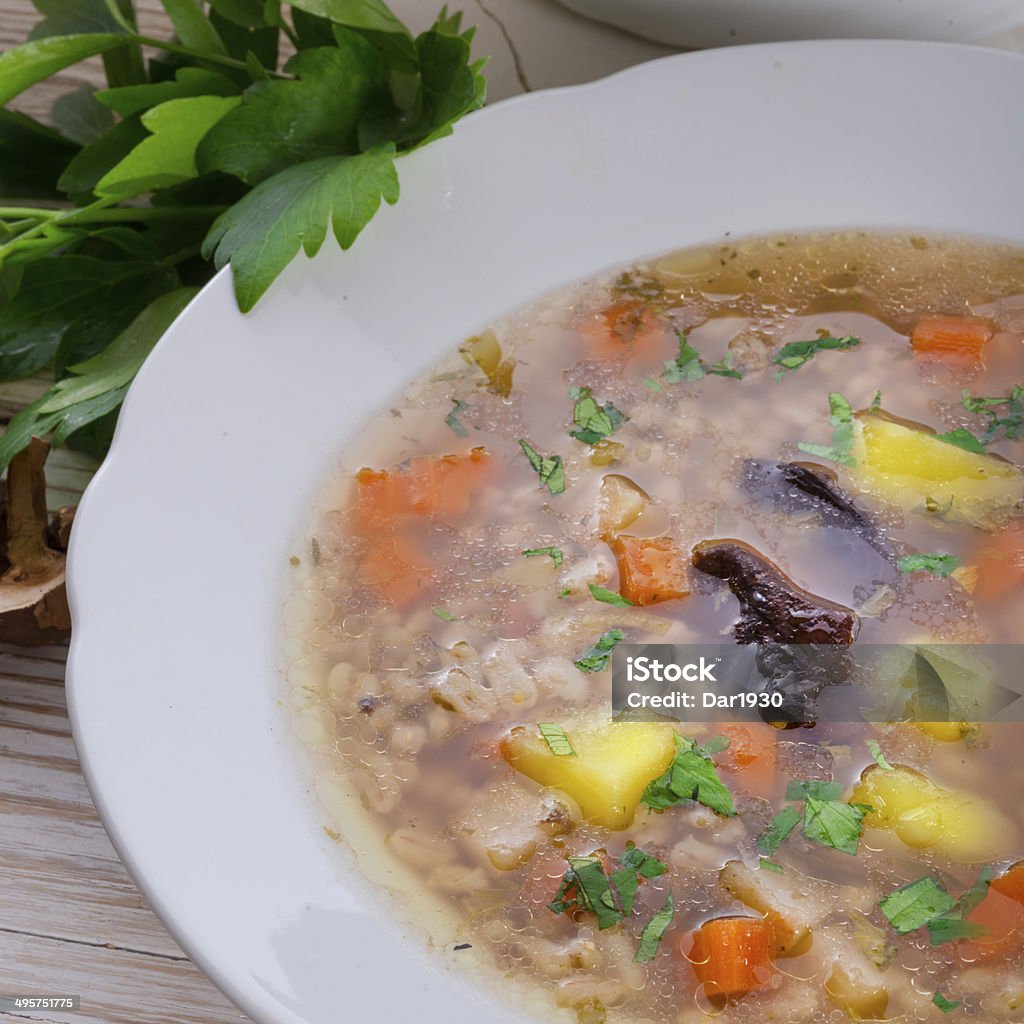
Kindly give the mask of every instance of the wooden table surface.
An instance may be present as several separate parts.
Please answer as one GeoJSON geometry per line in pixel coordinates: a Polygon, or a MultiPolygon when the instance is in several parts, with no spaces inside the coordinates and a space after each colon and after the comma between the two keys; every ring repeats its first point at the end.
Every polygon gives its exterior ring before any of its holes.
{"type": "MultiPolygon", "coordinates": [[[[33,1011],[22,1015],[0,1013],[0,1022],[31,1019],[76,1024],[215,1024],[246,1019],[187,958],[152,913],[116,855],[98,818],[78,764],[67,715],[64,688],[66,648],[17,649],[0,645],[0,994],[80,994],[81,1010],[71,1013],[33,1011]]],[[[489,72],[492,100],[532,89],[589,80],[631,64],[670,52],[665,48],[580,19],[547,0],[458,0],[449,6],[465,10],[467,22],[479,24],[478,51],[492,56],[489,72]]],[[[75,503],[95,467],[89,459],[58,449],[48,466],[50,508],[75,503]]],[[[44,119],[56,93],[85,81],[99,82],[97,67],[82,65],[27,93],[16,105],[44,119]]],[[[39,16],[27,0],[0,0],[0,51],[21,41],[39,16]]],[[[39,394],[47,382],[32,380],[0,388],[0,424],[39,394]]],[[[393,0],[391,7],[420,26],[435,13],[435,4],[421,0],[393,0]]],[[[165,31],[157,0],[140,0],[141,18],[150,34],[165,31]]],[[[988,42],[1024,53],[1024,28],[988,42]]]]}

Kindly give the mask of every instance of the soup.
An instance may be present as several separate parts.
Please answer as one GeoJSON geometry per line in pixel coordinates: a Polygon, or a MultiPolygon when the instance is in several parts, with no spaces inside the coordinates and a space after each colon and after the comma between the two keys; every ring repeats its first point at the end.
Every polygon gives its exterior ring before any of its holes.
{"type": "Polygon", "coordinates": [[[753,722],[612,722],[609,661],[617,644],[913,645],[915,663],[939,677],[973,645],[1015,643],[1024,595],[1024,477],[1016,464],[1024,431],[1024,253],[1007,246],[961,239],[847,233],[763,238],[681,251],[557,292],[461,344],[354,438],[324,488],[293,571],[287,614],[291,716],[335,837],[350,840],[389,908],[420,906],[443,912],[450,962],[498,972],[549,1019],[622,1022],[920,1020],[1024,1021],[1024,837],[1019,798],[1024,776],[1018,726],[916,715],[881,723],[816,720],[798,703],[753,722]]]}

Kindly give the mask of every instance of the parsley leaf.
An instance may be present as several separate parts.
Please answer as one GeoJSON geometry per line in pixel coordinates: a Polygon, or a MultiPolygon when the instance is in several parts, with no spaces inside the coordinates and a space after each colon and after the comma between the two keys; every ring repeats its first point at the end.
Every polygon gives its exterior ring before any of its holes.
{"type": "Polygon", "coordinates": [[[679,353],[675,360],[664,361],[662,377],[670,384],[686,382],[694,382],[702,379],[707,375],[715,375],[739,379],[743,379],[743,374],[732,367],[732,353],[727,353],[720,363],[708,364],[702,359],[697,351],[689,342],[686,333],[677,330],[679,353]]]}
{"type": "Polygon", "coordinates": [[[959,557],[942,553],[918,553],[899,558],[897,564],[900,571],[906,573],[924,571],[940,577],[947,577],[962,565],[962,561],[959,557]]]}
{"type": "Polygon", "coordinates": [[[785,344],[771,361],[787,370],[795,370],[809,361],[819,352],[829,350],[846,350],[861,344],[861,339],[852,336],[834,337],[826,335],[812,340],[792,342],[785,344]]]}
{"type": "Polygon", "coordinates": [[[986,452],[985,445],[973,434],[964,428],[957,428],[952,431],[935,435],[936,439],[940,440],[970,452],[981,454],[986,452]]]}
{"type": "Polygon", "coordinates": [[[866,745],[877,765],[885,771],[894,771],[893,767],[888,761],[882,752],[880,745],[875,739],[868,739],[866,745]]]}
{"type": "Polygon", "coordinates": [[[218,269],[230,262],[234,271],[235,294],[241,311],[248,311],[301,249],[312,258],[322,247],[329,224],[342,250],[350,247],[383,201],[393,205],[399,199],[399,184],[394,165],[395,144],[386,143],[356,156],[332,156],[295,165],[261,182],[215,221],[203,245],[203,256],[213,259],[218,269]]]}
{"type": "Polygon", "coordinates": [[[542,456],[530,445],[525,440],[520,439],[519,444],[534,471],[538,474],[542,486],[546,486],[549,492],[553,495],[565,492],[565,482],[562,458],[558,455],[548,456],[542,456]]]}
{"type": "Polygon", "coordinates": [[[523,549],[522,554],[526,557],[547,556],[551,558],[554,568],[556,569],[560,568],[564,560],[564,553],[557,547],[550,546],[546,547],[533,549],[523,549]]]}
{"type": "Polygon", "coordinates": [[[828,395],[830,411],[830,423],[833,432],[831,446],[824,446],[807,442],[800,442],[797,447],[806,453],[850,466],[855,466],[856,462],[852,455],[854,439],[853,430],[853,416],[850,404],[841,393],[833,392],[828,395]]]}
{"type": "Polygon", "coordinates": [[[759,860],[759,869],[770,871],[779,874],[784,874],[784,868],[779,864],[769,859],[762,857],[759,860]]]}
{"type": "Polygon", "coordinates": [[[629,418],[610,402],[602,406],[593,398],[590,389],[586,387],[571,387],[568,394],[575,400],[573,420],[578,429],[570,431],[570,436],[589,445],[593,445],[610,436],[629,418]]]}
{"type": "Polygon", "coordinates": [[[587,649],[575,663],[576,667],[581,671],[588,673],[603,671],[608,667],[613,649],[624,639],[624,634],[619,628],[606,631],[593,645],[587,649]]]}
{"type": "Polygon", "coordinates": [[[1001,431],[1004,440],[1018,440],[1024,437],[1024,388],[1015,384],[1007,397],[972,397],[969,389],[964,389],[962,396],[963,407],[970,412],[984,415],[988,421],[987,429],[981,440],[986,445],[998,439],[1001,431]],[[998,411],[1005,408],[1003,415],[998,411]]]}
{"type": "Polygon", "coordinates": [[[763,853],[769,856],[773,855],[776,851],[789,836],[800,821],[802,816],[795,807],[784,807],[772,820],[767,828],[756,840],[756,846],[763,853]]]}
{"type": "Polygon", "coordinates": [[[644,928],[637,951],[634,957],[634,962],[648,962],[656,956],[661,939],[672,921],[675,909],[672,894],[668,893],[664,904],[644,928]]]}
{"type": "Polygon", "coordinates": [[[952,910],[956,904],[953,898],[931,877],[926,876],[897,889],[881,900],[878,905],[889,922],[898,933],[905,934],[916,930],[952,910]]]}
{"type": "Polygon", "coordinates": [[[453,403],[453,408],[447,415],[445,419],[446,424],[458,437],[468,437],[468,431],[464,424],[458,418],[460,414],[470,408],[469,404],[459,399],[450,399],[453,403]]]}
{"type": "Polygon", "coordinates": [[[620,608],[631,607],[633,603],[619,594],[615,592],[593,584],[588,584],[591,593],[595,600],[620,608]]]}
{"type": "Polygon", "coordinates": [[[863,828],[863,820],[873,809],[870,805],[846,803],[834,800],[823,800],[809,795],[804,804],[803,835],[821,845],[833,848],[851,855],[856,855],[863,828]]]}
{"type": "Polygon", "coordinates": [[[563,727],[554,723],[538,723],[538,731],[547,744],[553,754],[560,756],[577,756],[563,727]]]}
{"type": "Polygon", "coordinates": [[[948,1013],[960,1006],[962,1002],[949,999],[937,991],[933,994],[932,1001],[943,1013],[948,1013]]]}
{"type": "Polygon", "coordinates": [[[737,814],[730,792],[718,777],[716,767],[709,757],[696,745],[692,738],[686,738],[676,735],[676,755],[668,770],[661,776],[651,781],[645,789],[641,801],[654,810],[662,810],[684,801],[694,800],[724,816],[731,817],[737,814]]]}
{"type": "Polygon", "coordinates": [[[989,934],[989,930],[986,926],[973,922],[965,920],[955,914],[939,917],[929,922],[927,926],[931,943],[934,947],[955,940],[975,938],[989,934]]]}
{"type": "Polygon", "coordinates": [[[786,801],[800,801],[810,797],[825,801],[836,800],[841,796],[842,786],[838,782],[811,780],[798,780],[789,782],[785,795],[786,801]]]}
{"type": "Polygon", "coordinates": [[[455,616],[442,607],[434,607],[432,610],[432,614],[446,622],[451,622],[455,621],[455,616]]]}

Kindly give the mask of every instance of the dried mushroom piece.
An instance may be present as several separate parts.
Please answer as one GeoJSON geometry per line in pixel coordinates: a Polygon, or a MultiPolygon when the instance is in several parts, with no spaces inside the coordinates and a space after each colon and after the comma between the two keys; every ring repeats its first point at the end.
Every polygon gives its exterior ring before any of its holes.
{"type": "Polygon", "coordinates": [[[741,615],[733,630],[738,643],[821,644],[852,644],[858,628],[858,618],[851,609],[803,590],[774,564],[741,540],[706,540],[695,546],[692,553],[692,563],[700,571],[726,581],[740,603],[741,615]]]}
{"type": "Polygon", "coordinates": [[[837,475],[829,468],[820,464],[803,462],[779,462],[751,458],[744,461],[741,485],[753,497],[770,501],[776,510],[788,514],[807,512],[815,513],[822,525],[845,530],[858,536],[873,548],[886,560],[894,564],[897,558],[894,548],[873,520],[839,485],[837,475]]]}
{"type": "Polygon", "coordinates": [[[51,445],[34,437],[28,447],[16,455],[10,463],[0,513],[0,641],[29,646],[58,642],[67,638],[71,628],[65,581],[66,551],[74,510],[65,508],[56,513],[51,523],[47,518],[44,466],[51,445]]]}

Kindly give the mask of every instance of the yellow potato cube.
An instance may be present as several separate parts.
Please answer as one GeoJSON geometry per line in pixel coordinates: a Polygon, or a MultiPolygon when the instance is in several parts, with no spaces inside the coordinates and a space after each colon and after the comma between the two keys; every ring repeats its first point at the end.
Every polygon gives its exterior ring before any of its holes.
{"type": "Polygon", "coordinates": [[[951,521],[993,528],[1020,511],[1018,505],[1024,496],[1024,474],[1019,467],[995,455],[970,452],[941,440],[926,426],[901,420],[879,411],[861,411],[855,417],[853,456],[857,462],[852,477],[862,490],[898,503],[909,509],[922,507],[951,521]]]}
{"type": "Polygon", "coordinates": [[[1016,829],[1013,823],[987,801],[973,794],[938,786],[922,774],[908,767],[896,765],[890,771],[874,765],[865,770],[851,797],[852,802],[868,804],[875,809],[865,819],[866,826],[893,832],[900,841],[913,848],[931,849],[959,863],[972,864],[1004,857],[1014,848],[1016,829]]]}
{"type": "Polygon", "coordinates": [[[608,474],[603,477],[600,488],[598,502],[598,516],[600,537],[607,540],[630,526],[646,509],[650,503],[650,496],[632,480],[620,474],[608,474]]]}
{"type": "Polygon", "coordinates": [[[562,723],[575,755],[556,755],[535,726],[516,727],[502,742],[501,749],[504,757],[514,768],[541,785],[561,790],[578,804],[584,818],[594,824],[614,830],[629,828],[646,785],[665,772],[675,756],[675,729],[671,724],[653,723],[576,722],[562,723]]]}
{"type": "Polygon", "coordinates": [[[884,985],[875,983],[856,970],[848,970],[842,966],[835,964],[825,982],[825,988],[832,1002],[845,1011],[855,1020],[871,1021],[885,1019],[889,998],[888,991],[884,985]]]}

